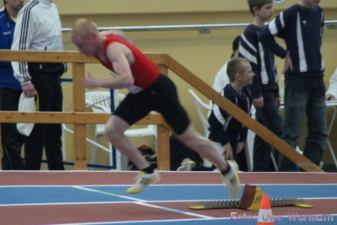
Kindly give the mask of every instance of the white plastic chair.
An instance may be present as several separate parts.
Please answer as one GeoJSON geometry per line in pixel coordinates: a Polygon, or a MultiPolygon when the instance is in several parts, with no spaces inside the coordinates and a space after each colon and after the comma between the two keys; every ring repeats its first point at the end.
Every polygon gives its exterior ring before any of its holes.
{"type": "MultiPolygon", "coordinates": [[[[93,91],[91,92],[86,92],[85,97],[86,104],[89,104],[85,107],[90,107],[93,112],[100,113],[111,113],[111,109],[110,92],[108,91],[93,91]]],[[[124,134],[129,137],[136,137],[153,136],[154,140],[154,146],[157,150],[157,129],[156,125],[148,125],[147,127],[134,129],[128,129],[124,134]]],[[[94,142],[99,144],[99,140],[104,134],[105,124],[96,124],[95,129],[94,142]]],[[[114,154],[116,155],[117,169],[126,169],[126,160],[118,151],[114,154]]],[[[114,95],[114,99],[115,107],[118,106],[119,102],[123,100],[125,96],[116,90],[115,89],[114,95]]],[[[95,162],[97,151],[97,146],[106,151],[106,148],[102,148],[97,145],[93,145],[91,157],[91,163],[95,162]]],[[[112,147],[109,143],[109,148],[108,152],[110,153],[110,163],[112,166],[112,158],[113,156],[112,147]]]]}
{"type": "MultiPolygon", "coordinates": [[[[199,116],[199,118],[203,126],[203,133],[204,137],[208,138],[210,131],[209,133],[209,128],[208,117],[212,109],[212,103],[210,102],[206,103],[201,100],[197,95],[195,92],[190,89],[189,90],[190,94],[192,95],[197,112],[199,116]]],[[[211,164],[208,160],[204,159],[204,166],[210,167],[211,165],[211,164]]]]}
{"type": "MultiPolygon", "coordinates": [[[[108,91],[94,91],[90,92],[86,92],[85,95],[85,101],[87,105],[86,107],[91,109],[94,113],[111,113],[110,102],[110,92],[108,91]]],[[[99,143],[99,139],[103,136],[104,136],[104,132],[105,124],[96,124],[95,127],[94,143],[99,143]]],[[[113,166],[112,158],[114,153],[116,158],[117,158],[116,162],[117,162],[116,168],[120,167],[118,161],[118,157],[116,153],[112,151],[112,147],[109,143],[109,148],[100,148],[105,151],[109,152],[109,161],[111,166],[113,166]]],[[[92,165],[95,162],[97,151],[98,146],[94,144],[93,143],[91,157],[91,161],[92,165]]]]}
{"type": "Polygon", "coordinates": [[[199,118],[203,126],[203,134],[207,139],[209,135],[209,128],[208,117],[212,109],[212,106],[210,102],[208,103],[203,102],[197,95],[195,92],[190,89],[189,90],[189,91],[193,98],[197,111],[199,118]]]}

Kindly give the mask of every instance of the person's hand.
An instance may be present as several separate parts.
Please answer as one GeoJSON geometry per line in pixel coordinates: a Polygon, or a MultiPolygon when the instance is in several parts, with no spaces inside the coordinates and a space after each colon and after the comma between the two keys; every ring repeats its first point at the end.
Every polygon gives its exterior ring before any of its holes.
{"type": "Polygon", "coordinates": [[[35,88],[33,84],[32,83],[29,83],[22,85],[22,89],[25,96],[28,97],[33,97],[35,94],[35,88]]]}
{"type": "Polygon", "coordinates": [[[289,54],[287,54],[285,58],[284,66],[283,71],[284,72],[289,71],[287,70],[292,70],[293,68],[292,60],[289,54]]]}
{"type": "Polygon", "coordinates": [[[325,100],[328,101],[335,101],[336,99],[336,97],[334,95],[330,94],[326,94],[325,96],[325,100]]]}
{"type": "Polygon", "coordinates": [[[244,144],[244,142],[239,142],[237,145],[236,153],[238,154],[239,153],[243,150],[244,144]]]}
{"type": "Polygon", "coordinates": [[[93,77],[89,72],[88,75],[85,79],[84,82],[85,87],[88,88],[94,88],[98,87],[97,83],[97,79],[93,77]]]}
{"type": "Polygon", "coordinates": [[[230,144],[230,142],[229,142],[223,146],[224,152],[223,150],[223,155],[224,155],[226,159],[234,159],[233,154],[232,148],[230,144]]]}
{"type": "Polygon", "coordinates": [[[263,108],[264,104],[264,100],[262,95],[261,97],[260,97],[253,99],[253,104],[255,107],[256,108],[263,108]]]}

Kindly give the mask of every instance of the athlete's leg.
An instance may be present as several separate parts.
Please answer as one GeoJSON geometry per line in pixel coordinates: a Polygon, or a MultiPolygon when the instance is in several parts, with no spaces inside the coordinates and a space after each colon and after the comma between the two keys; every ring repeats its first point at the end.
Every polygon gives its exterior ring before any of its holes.
{"type": "Polygon", "coordinates": [[[182,134],[176,136],[179,138],[180,142],[181,141],[188,147],[195,150],[197,152],[203,157],[210,161],[213,164],[217,166],[220,171],[224,171],[228,169],[228,165],[210,140],[202,136],[195,130],[192,124],[190,124],[187,128],[182,134]]]}
{"type": "Polygon", "coordinates": [[[116,147],[119,151],[133,162],[139,170],[141,170],[147,167],[149,167],[149,164],[140,153],[137,149],[137,148],[134,144],[129,138],[124,135],[124,132],[129,128],[129,124],[122,119],[117,116],[113,115],[112,115],[106,124],[105,133],[106,138],[109,140],[112,145],[116,147]]]}

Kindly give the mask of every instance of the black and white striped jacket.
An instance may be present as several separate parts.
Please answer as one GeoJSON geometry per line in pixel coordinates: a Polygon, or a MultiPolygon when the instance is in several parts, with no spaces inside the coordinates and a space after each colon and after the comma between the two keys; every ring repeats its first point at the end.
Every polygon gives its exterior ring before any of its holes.
{"type": "MultiPolygon", "coordinates": [[[[208,120],[210,126],[209,131],[210,129],[209,139],[215,142],[221,143],[221,145],[225,145],[229,142],[233,143],[244,142],[246,139],[248,130],[245,126],[235,119],[225,111],[223,110],[217,105],[213,103],[212,110],[208,120]]],[[[239,107],[244,111],[249,114],[251,109],[252,101],[250,93],[248,89],[244,87],[241,95],[235,92],[231,85],[232,84],[227,84],[220,94],[225,97],[239,107]]]]}
{"type": "Polygon", "coordinates": [[[307,77],[322,77],[325,68],[322,56],[322,40],[324,24],[324,11],[318,5],[311,9],[305,8],[299,4],[294,4],[294,5],[283,11],[260,32],[259,40],[268,49],[278,56],[284,58],[288,52],[290,55],[293,65],[293,69],[285,72],[285,79],[301,79],[307,77]],[[278,45],[274,40],[274,36],[280,37],[285,41],[286,49],[278,45]]]}
{"type": "MultiPolygon", "coordinates": [[[[22,8],[18,15],[12,46],[12,50],[27,50],[50,51],[63,51],[61,24],[60,17],[56,5],[50,0],[32,0],[22,8]]],[[[14,71],[14,75],[19,81],[21,85],[26,84],[31,82],[31,76],[28,69],[28,62],[14,62],[13,60],[12,65],[14,71]]],[[[44,71],[49,71],[55,68],[42,68],[45,67],[52,67],[56,64],[42,63],[36,67],[44,71]]],[[[62,74],[66,69],[66,65],[64,64],[62,74]]]]}

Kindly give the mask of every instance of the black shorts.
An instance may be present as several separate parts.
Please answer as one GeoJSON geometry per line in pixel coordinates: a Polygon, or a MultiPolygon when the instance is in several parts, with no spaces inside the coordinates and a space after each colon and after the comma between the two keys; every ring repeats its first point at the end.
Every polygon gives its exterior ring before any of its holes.
{"type": "Polygon", "coordinates": [[[146,116],[146,115],[152,111],[155,111],[161,113],[165,120],[167,122],[177,135],[182,134],[186,129],[189,125],[190,121],[185,109],[182,106],[179,101],[175,84],[165,75],[161,75],[158,79],[153,85],[146,89],[136,94],[129,93],[116,109],[113,114],[121,118],[127,122],[130,126],[146,116]]]}

